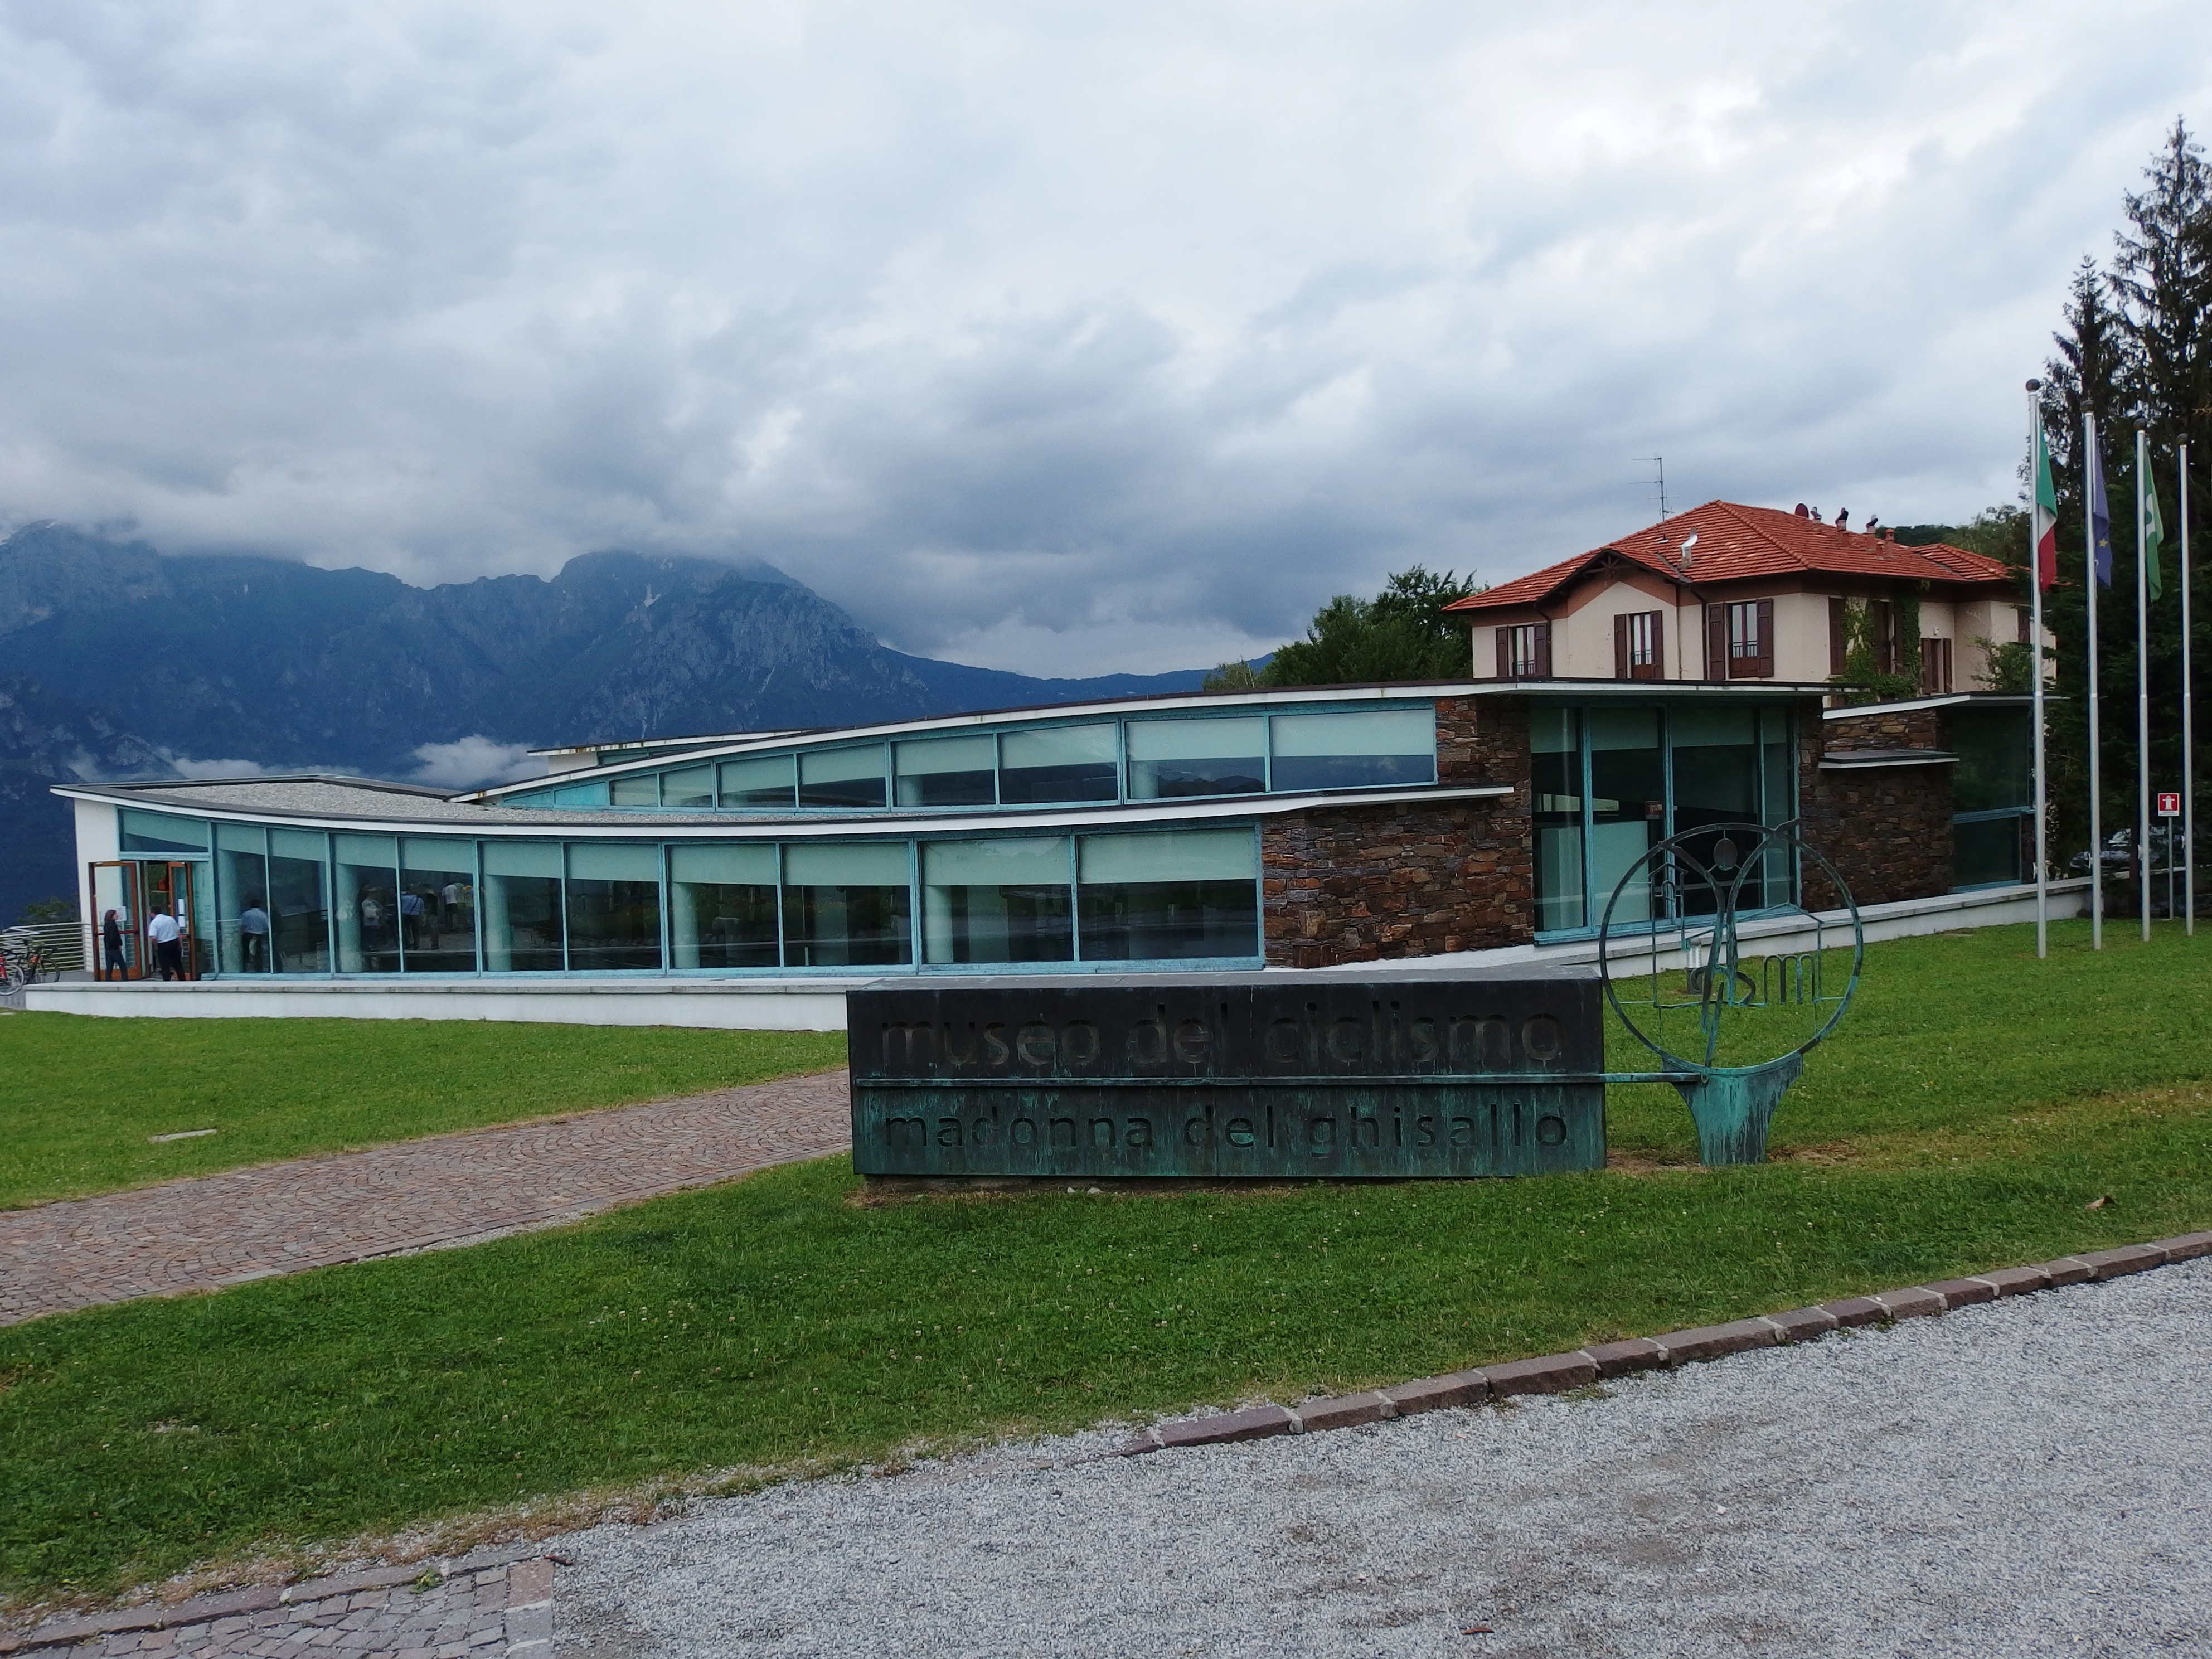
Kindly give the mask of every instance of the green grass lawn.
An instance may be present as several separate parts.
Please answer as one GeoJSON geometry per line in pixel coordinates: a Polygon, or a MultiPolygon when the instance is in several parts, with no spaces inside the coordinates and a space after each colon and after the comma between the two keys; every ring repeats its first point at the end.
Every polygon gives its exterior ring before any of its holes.
{"type": "Polygon", "coordinates": [[[634,1103],[842,1066],[843,1034],[729,1031],[448,1021],[118,1019],[20,1012],[0,1019],[0,1208],[562,1112],[634,1103]],[[217,1133],[155,1145],[150,1136],[209,1127],[217,1133]]]}
{"type": "Polygon", "coordinates": [[[843,1159],[789,1167],[555,1232],[247,1285],[216,1295],[98,1309],[0,1331],[0,1582],[15,1595],[100,1591],[201,1562],[485,1510],[586,1488],[673,1482],[704,1470],[820,1468],[1004,1432],[1396,1380],[1628,1333],[1650,1332],[2212,1224],[2212,1048],[2202,1030],[2212,940],[2118,941],[2100,958],[2071,927],[2043,965],[2024,929],[1878,946],[1863,1001],[1777,1118],[1774,1163],[1718,1173],[1670,1167],[1694,1147],[1685,1109],[1660,1090],[1618,1091],[1613,1136],[1630,1168],[1547,1180],[859,1203],[843,1159]]]}

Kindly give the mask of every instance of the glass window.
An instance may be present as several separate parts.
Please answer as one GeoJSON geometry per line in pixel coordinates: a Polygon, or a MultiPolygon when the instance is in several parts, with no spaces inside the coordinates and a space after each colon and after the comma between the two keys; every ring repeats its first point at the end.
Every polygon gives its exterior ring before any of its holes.
{"type": "Polygon", "coordinates": [[[897,743],[894,747],[897,778],[896,801],[900,806],[931,807],[995,804],[996,738],[988,733],[897,743]]]}
{"type": "Polygon", "coordinates": [[[611,805],[617,807],[657,807],[661,804],[659,774],[647,772],[620,775],[609,780],[611,805]]]}
{"type": "Polygon", "coordinates": [[[341,973],[391,973],[399,971],[397,845],[393,836],[343,834],[335,836],[337,873],[337,968],[341,973]]]}
{"type": "Polygon", "coordinates": [[[2020,882],[2026,878],[2021,872],[2033,867],[2032,848],[2023,856],[2023,839],[2032,838],[2033,817],[2009,813],[1954,824],[1954,884],[1959,888],[2020,882]]]}
{"type": "Polygon", "coordinates": [[[799,757],[799,804],[803,807],[857,808],[882,808],[885,804],[884,748],[877,744],[866,746],[805,753],[799,757]]]}
{"type": "Polygon", "coordinates": [[[711,809],[716,805],[716,787],[714,769],[711,766],[699,766],[673,770],[664,775],[662,783],[662,804],[669,808],[711,809]]]}
{"type": "Polygon", "coordinates": [[[769,843],[676,845],[669,852],[672,950],[678,969],[773,967],[779,963],[777,901],[778,868],[776,847],[769,843]]]}
{"type": "Polygon", "coordinates": [[[722,807],[793,808],[796,804],[794,759],[790,754],[726,761],[720,766],[720,803],[722,807]]]}
{"type": "Polygon", "coordinates": [[[1003,804],[1041,804],[1115,799],[1118,794],[1116,728],[1112,724],[1101,724],[1006,732],[1001,737],[1000,788],[1003,804]]]}
{"type": "Polygon", "coordinates": [[[1536,927],[1540,931],[1577,928],[1587,925],[1583,899],[1581,757],[1577,710],[1540,707],[1530,711],[1537,900],[1536,927]]]}
{"type": "Polygon", "coordinates": [[[1434,708],[1425,708],[1275,716],[1272,720],[1273,763],[1269,783],[1276,793],[1432,783],[1435,776],[1434,708]]]}
{"type": "MultiPolygon", "coordinates": [[[[1779,826],[1796,817],[1796,762],[1790,711],[1784,708],[1765,708],[1759,714],[1762,762],[1762,793],[1761,823],[1779,826]]],[[[1775,846],[1765,852],[1765,902],[1771,905],[1790,903],[1797,892],[1792,860],[1786,850],[1775,846]]]]}
{"type": "Polygon", "coordinates": [[[582,809],[605,807],[610,805],[609,784],[603,780],[509,797],[507,805],[538,808],[582,809]]]}
{"type": "Polygon", "coordinates": [[[1079,840],[1082,955],[1091,961],[1255,957],[1260,954],[1257,846],[1253,831],[1240,828],[1090,836],[1079,840]]]}
{"type": "Polygon", "coordinates": [[[209,828],[205,822],[126,809],[120,811],[122,852],[205,855],[209,849],[209,828]]]}
{"type": "Polygon", "coordinates": [[[911,961],[911,887],[907,844],[899,843],[787,844],[783,848],[784,908],[787,965],[797,967],[895,964],[911,961]]]}
{"type": "Polygon", "coordinates": [[[597,972],[656,969],[663,966],[660,930],[660,849],[657,844],[595,842],[571,844],[568,850],[567,912],[569,970],[597,972]]]}
{"type": "Polygon", "coordinates": [[[2032,727],[2029,710],[2009,708],[1982,709],[1962,708],[1950,711],[1948,738],[1960,761],[1954,774],[1954,811],[1960,813],[2033,806],[2032,727]]]}
{"type": "Polygon", "coordinates": [[[1130,793],[1133,799],[1165,799],[1262,793],[1265,787],[1266,721],[1259,718],[1133,721],[1126,726],[1130,768],[1130,793]]]}
{"type": "Polygon", "coordinates": [[[925,957],[931,963],[1066,961],[1073,957],[1069,845],[1066,837],[959,841],[928,843],[921,848],[925,957]]]}
{"type": "Polygon", "coordinates": [[[398,903],[404,971],[467,973],[477,969],[475,847],[466,840],[404,837],[398,903]]]}
{"type": "MultiPolygon", "coordinates": [[[[1583,714],[1589,754],[1589,922],[1601,922],[1619,883],[1666,834],[1666,768],[1657,710],[1603,705],[1583,714]]],[[[1648,872],[1620,896],[1611,914],[1616,922],[1649,921],[1651,914],[1648,872]]]]}
{"type": "MultiPolygon", "coordinates": [[[[1728,822],[1758,822],[1761,802],[1760,772],[1756,709],[1739,707],[1722,708],[1691,708],[1674,711],[1671,723],[1675,834],[1685,835],[1705,826],[1728,822]]],[[[1686,889],[1683,902],[1687,914],[1710,913],[1714,902],[1711,890],[1686,889]]],[[[1697,837],[1687,843],[1690,851],[1702,860],[1710,859],[1719,837],[1697,837]]]]}
{"type": "Polygon", "coordinates": [[[548,842],[488,842],[483,844],[483,942],[485,969],[493,972],[558,970],[564,966],[562,888],[562,852],[559,843],[548,842]]]}
{"type": "Polygon", "coordinates": [[[270,897],[276,970],[289,973],[327,973],[331,968],[328,890],[328,842],[325,833],[279,828],[270,830],[270,897]]]}
{"type": "Polygon", "coordinates": [[[215,859],[217,963],[221,971],[231,973],[266,973],[273,970],[265,833],[262,826],[220,823],[215,826],[215,859]]]}

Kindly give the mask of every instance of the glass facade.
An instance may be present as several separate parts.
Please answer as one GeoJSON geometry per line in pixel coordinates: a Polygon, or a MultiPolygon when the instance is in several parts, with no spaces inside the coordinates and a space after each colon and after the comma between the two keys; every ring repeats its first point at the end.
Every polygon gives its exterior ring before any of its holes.
{"type": "Polygon", "coordinates": [[[1955,889],[2008,884],[2033,879],[2033,735],[2030,710],[2021,708],[1951,709],[1947,724],[1947,740],[1960,759],[1954,774],[1953,878],[1955,889]]]}
{"type": "Polygon", "coordinates": [[[1436,781],[1434,705],[1274,714],[1175,714],[934,734],[864,744],[843,744],[623,774],[599,781],[534,787],[500,797],[505,805],[556,809],[614,808],[763,811],[923,810],[1419,787],[1436,781]]]}
{"type": "Polygon", "coordinates": [[[1065,962],[1074,957],[1072,842],[1065,836],[926,842],[921,849],[925,959],[931,963],[1065,962]]]}
{"type": "Polygon", "coordinates": [[[188,902],[204,935],[204,972],[341,975],[766,971],[1206,960],[1249,963],[1261,957],[1258,836],[1253,825],[866,842],[586,842],[374,835],[161,817],[170,837],[209,836],[212,862],[143,863],[157,902],[170,902],[174,870],[201,871],[188,902]]]}
{"type": "MultiPolygon", "coordinates": [[[[1554,706],[1534,708],[1530,714],[1538,933],[1592,932],[1602,924],[1609,902],[1615,925],[1660,920],[1669,901],[1651,892],[1647,875],[1631,873],[1651,847],[1671,836],[1689,835],[1693,853],[1702,845],[1692,831],[1729,821],[1780,825],[1795,818],[1796,783],[1790,709],[1784,706],[1695,706],[1601,704],[1580,708],[1554,706]]],[[[1761,906],[1787,904],[1796,894],[1796,874],[1785,855],[1772,851],[1749,891],[1761,906]]],[[[1692,894],[1684,902],[1689,913],[1711,905],[1710,894],[1692,894]]]]}

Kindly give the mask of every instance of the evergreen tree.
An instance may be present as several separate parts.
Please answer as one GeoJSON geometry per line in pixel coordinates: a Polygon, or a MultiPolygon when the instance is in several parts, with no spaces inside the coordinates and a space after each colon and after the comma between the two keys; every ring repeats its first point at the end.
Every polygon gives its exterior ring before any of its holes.
{"type": "Polygon", "coordinates": [[[1453,572],[1432,573],[1419,565],[1389,577],[1382,592],[1371,600],[1341,594],[1329,600],[1310,623],[1304,638],[1279,648],[1260,677],[1266,685],[1284,686],[1467,678],[1471,670],[1468,626],[1444,613],[1444,606],[1477,589],[1453,572]]]}

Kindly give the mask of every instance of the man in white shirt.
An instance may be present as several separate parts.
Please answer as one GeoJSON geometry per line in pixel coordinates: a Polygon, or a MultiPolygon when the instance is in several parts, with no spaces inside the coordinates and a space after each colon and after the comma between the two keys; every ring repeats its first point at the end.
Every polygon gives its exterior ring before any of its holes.
{"type": "Polygon", "coordinates": [[[183,980],[185,976],[181,945],[182,928],[165,907],[156,907],[147,926],[147,936],[154,946],[157,966],[162,981],[183,980]]]}

